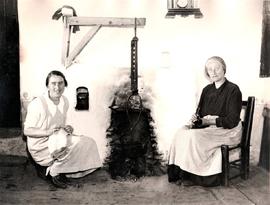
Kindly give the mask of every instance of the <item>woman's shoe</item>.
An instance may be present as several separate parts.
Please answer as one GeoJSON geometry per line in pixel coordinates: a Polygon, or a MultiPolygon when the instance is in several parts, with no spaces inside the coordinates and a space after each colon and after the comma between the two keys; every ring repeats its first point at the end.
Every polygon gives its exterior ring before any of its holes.
{"type": "Polygon", "coordinates": [[[182,183],[183,186],[188,187],[192,186],[196,186],[196,185],[193,181],[189,180],[183,180],[182,183]]]}
{"type": "Polygon", "coordinates": [[[176,182],[180,180],[181,181],[183,177],[183,172],[180,168],[179,166],[175,165],[171,164],[173,165],[168,165],[167,171],[168,177],[168,181],[171,182],[176,182]]]}
{"type": "Polygon", "coordinates": [[[67,184],[62,180],[60,175],[59,175],[52,177],[51,180],[52,183],[55,187],[64,189],[67,188],[67,184]]]}
{"type": "Polygon", "coordinates": [[[62,181],[68,185],[72,185],[72,181],[68,178],[67,178],[65,174],[59,174],[61,181],[62,181]]]}

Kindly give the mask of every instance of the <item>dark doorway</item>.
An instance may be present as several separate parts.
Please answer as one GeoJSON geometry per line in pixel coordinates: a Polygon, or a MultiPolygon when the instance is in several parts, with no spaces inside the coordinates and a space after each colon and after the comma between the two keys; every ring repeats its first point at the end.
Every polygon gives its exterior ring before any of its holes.
{"type": "Polygon", "coordinates": [[[21,126],[20,119],[20,83],[19,60],[19,26],[18,21],[17,0],[0,0],[0,128],[10,128],[12,127],[17,128],[21,126]]]}

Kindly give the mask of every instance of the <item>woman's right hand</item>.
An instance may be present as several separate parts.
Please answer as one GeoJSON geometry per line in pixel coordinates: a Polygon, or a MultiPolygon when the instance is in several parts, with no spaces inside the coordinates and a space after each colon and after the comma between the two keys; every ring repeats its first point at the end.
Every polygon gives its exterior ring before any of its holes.
{"type": "Polygon", "coordinates": [[[61,129],[60,127],[55,127],[57,128],[48,129],[47,132],[47,136],[49,136],[53,134],[61,129]]]}
{"type": "Polygon", "coordinates": [[[198,119],[198,115],[197,114],[193,114],[190,121],[191,121],[191,122],[193,125],[195,121],[196,122],[198,119]]]}

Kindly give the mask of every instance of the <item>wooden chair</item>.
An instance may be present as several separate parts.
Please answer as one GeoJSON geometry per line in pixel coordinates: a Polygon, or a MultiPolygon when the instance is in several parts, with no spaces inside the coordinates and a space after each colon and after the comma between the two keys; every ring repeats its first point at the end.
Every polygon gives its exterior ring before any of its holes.
{"type": "Polygon", "coordinates": [[[222,156],[222,183],[225,187],[229,185],[229,180],[235,178],[239,176],[243,179],[247,180],[249,176],[249,172],[250,150],[250,141],[252,126],[254,109],[255,101],[255,97],[251,96],[253,97],[248,97],[248,100],[242,102],[242,109],[244,109],[244,117],[242,122],[243,128],[242,136],[241,141],[238,145],[234,146],[223,145],[221,146],[222,156]],[[237,149],[240,150],[240,154],[238,158],[232,161],[230,161],[230,153],[237,149]],[[230,176],[230,168],[235,168],[238,172],[232,176],[230,176]]]}

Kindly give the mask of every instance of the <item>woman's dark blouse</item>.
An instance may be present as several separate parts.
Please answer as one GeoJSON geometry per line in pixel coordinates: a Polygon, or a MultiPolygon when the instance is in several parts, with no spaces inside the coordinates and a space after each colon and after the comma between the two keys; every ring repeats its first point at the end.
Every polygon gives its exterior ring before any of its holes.
{"type": "Polygon", "coordinates": [[[242,94],[238,86],[231,82],[226,79],[226,80],[217,90],[214,83],[208,85],[203,89],[198,106],[200,118],[207,115],[215,115],[220,116],[216,120],[216,126],[225,128],[230,129],[238,125],[240,118],[240,114],[242,106],[242,94]]]}

